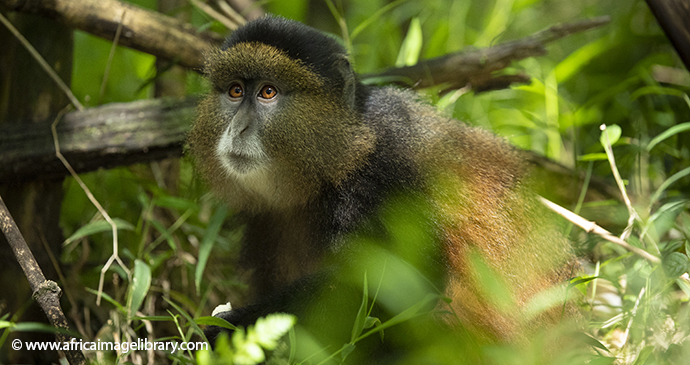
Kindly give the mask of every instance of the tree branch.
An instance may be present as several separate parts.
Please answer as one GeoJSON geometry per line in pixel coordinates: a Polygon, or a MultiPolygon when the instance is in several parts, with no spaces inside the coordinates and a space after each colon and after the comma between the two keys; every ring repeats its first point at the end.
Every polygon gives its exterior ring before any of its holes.
{"type": "MultiPolygon", "coordinates": [[[[70,112],[58,125],[56,130],[62,154],[72,165],[77,172],[81,172],[173,157],[181,156],[183,142],[195,113],[196,97],[185,99],[155,99],[124,103],[115,103],[79,112],[70,112]]],[[[68,172],[56,156],[50,129],[26,128],[26,124],[19,123],[8,125],[0,125],[0,181],[6,182],[40,178],[64,177],[68,172]]]]}
{"type": "Polygon", "coordinates": [[[398,68],[393,68],[376,74],[364,75],[363,78],[381,78],[391,80],[407,80],[394,83],[412,85],[418,89],[444,84],[450,89],[457,89],[470,84],[475,92],[485,91],[509,87],[513,83],[529,83],[529,77],[525,75],[493,75],[497,71],[505,68],[514,61],[546,54],[544,46],[548,43],[574,33],[599,27],[609,22],[609,17],[600,17],[574,23],[557,25],[522,39],[483,49],[471,50],[466,50],[427,60],[421,60],[417,65],[398,68]]]}
{"type": "Polygon", "coordinates": [[[645,0],[660,25],[688,70],[690,70],[690,3],[686,0],[645,0]]]}
{"type": "Polygon", "coordinates": [[[221,43],[224,38],[212,32],[199,32],[191,25],[169,16],[115,0],[0,0],[0,4],[14,11],[39,14],[69,26],[109,40],[113,40],[123,15],[126,11],[122,26],[122,33],[119,44],[170,60],[178,60],[181,65],[199,71],[203,65],[203,53],[213,46],[221,43]]]}
{"type": "MultiPolygon", "coordinates": [[[[168,16],[114,0],[0,0],[0,3],[12,10],[39,14],[109,40],[114,39],[122,14],[126,12],[120,44],[163,58],[179,61],[181,65],[197,71],[203,68],[202,54],[208,49],[221,43],[223,37],[211,32],[198,32],[190,25],[168,16]]],[[[515,83],[528,83],[530,78],[525,75],[494,75],[495,71],[505,68],[513,61],[546,54],[545,44],[572,34],[601,26],[609,22],[608,16],[574,23],[557,25],[523,39],[484,49],[464,51],[422,61],[413,66],[389,69],[379,73],[366,75],[362,78],[376,78],[418,88],[423,88],[443,84],[449,89],[456,89],[470,84],[475,92],[506,88],[515,83]]]]}
{"type": "MultiPolygon", "coordinates": [[[[61,293],[59,286],[54,282],[46,279],[42,271],[18,228],[16,223],[5,205],[1,196],[0,199],[0,228],[5,236],[16,258],[29,282],[33,293],[33,297],[46,315],[52,325],[59,329],[69,330],[69,326],[60,306],[59,298],[61,293]]],[[[65,350],[64,352],[70,364],[85,364],[86,362],[83,352],[76,350],[65,350]]],[[[68,342],[73,338],[60,332],[56,332],[57,341],[61,343],[68,342]]]]}

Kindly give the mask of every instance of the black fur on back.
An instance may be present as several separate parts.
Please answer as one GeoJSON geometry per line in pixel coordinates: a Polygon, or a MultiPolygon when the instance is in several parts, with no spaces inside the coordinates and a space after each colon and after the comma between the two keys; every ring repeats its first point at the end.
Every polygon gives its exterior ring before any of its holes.
{"type": "Polygon", "coordinates": [[[317,74],[329,80],[338,80],[341,76],[333,66],[334,62],[340,58],[348,56],[344,47],[339,44],[336,39],[298,22],[276,16],[266,16],[248,23],[231,34],[222,47],[224,51],[237,44],[257,42],[274,47],[286,53],[290,58],[301,61],[308,66],[317,74]]]}

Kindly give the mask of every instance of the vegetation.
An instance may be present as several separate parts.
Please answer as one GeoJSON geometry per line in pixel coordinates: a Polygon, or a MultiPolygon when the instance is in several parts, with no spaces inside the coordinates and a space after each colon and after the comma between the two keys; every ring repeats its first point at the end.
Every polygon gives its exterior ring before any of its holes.
{"type": "MultiPolygon", "coordinates": [[[[547,350],[544,344],[557,328],[533,335],[530,347],[484,342],[480,336],[437,333],[415,322],[433,298],[422,296],[399,311],[399,315],[383,323],[368,314],[373,301],[397,300],[387,292],[371,297],[367,288],[394,287],[400,283],[380,284],[373,272],[363,283],[362,311],[350,320],[353,340],[339,348],[319,348],[317,339],[301,335],[291,316],[270,317],[253,328],[235,332],[227,350],[152,354],[157,362],[212,364],[223,362],[256,363],[273,354],[273,362],[310,358],[305,363],[330,363],[345,359],[366,335],[382,335],[392,326],[408,326],[410,349],[399,363],[428,363],[567,364],[681,364],[690,356],[690,280],[688,276],[690,243],[690,77],[643,1],[538,0],[322,1],[297,0],[256,3],[266,11],[298,20],[341,36],[351,51],[356,69],[362,74],[474,47],[484,47],[523,37],[554,24],[604,15],[612,17],[609,25],[551,43],[546,56],[521,60],[510,67],[532,76],[532,83],[484,93],[462,90],[439,94],[439,89],[421,91],[432,103],[459,120],[494,131],[522,149],[534,151],[585,175],[583,187],[570,195],[582,198],[565,207],[662,260],[653,262],[564,221],[564,228],[583,260],[584,274],[571,280],[570,290],[582,292],[585,330],[571,346],[547,350]],[[590,178],[601,178],[630,195],[630,205],[622,199],[584,201],[590,178]],[[284,334],[308,343],[298,353],[279,338],[284,334]]],[[[160,341],[200,340],[199,324],[217,323],[206,317],[219,302],[243,303],[246,287],[232,263],[237,259],[241,229],[232,225],[232,213],[207,193],[187,158],[86,173],[80,176],[118,226],[120,266],[115,262],[106,272],[102,295],[98,293],[101,270],[112,254],[113,231],[73,178],[66,179],[60,223],[66,238],[59,260],[65,274],[59,283],[67,295],[65,312],[77,311],[85,338],[95,341],[136,341],[137,337],[160,341]]],[[[155,57],[118,46],[109,66],[110,42],[76,31],[71,90],[86,107],[153,97],[156,78],[155,57]],[[105,73],[109,81],[100,92],[105,73]]],[[[113,352],[87,353],[87,357],[99,363],[145,361],[149,355],[145,350],[119,354],[113,352]]],[[[193,25],[225,33],[223,26],[190,3],[171,13],[188,12],[193,25]]],[[[41,327],[12,319],[13,313],[0,313],[0,345],[6,348],[8,331],[31,331],[41,327]]],[[[189,70],[177,82],[186,94],[200,94],[208,87],[199,75],[189,70]]],[[[499,305],[509,311],[511,303],[501,302],[501,283],[489,281],[486,286],[499,305]]],[[[408,233],[404,214],[400,212],[400,238],[408,233]]],[[[560,304],[545,298],[535,311],[560,304]]],[[[388,268],[397,258],[378,252],[388,268]]],[[[136,0],[138,5],[155,9],[154,0],[136,0]]]]}

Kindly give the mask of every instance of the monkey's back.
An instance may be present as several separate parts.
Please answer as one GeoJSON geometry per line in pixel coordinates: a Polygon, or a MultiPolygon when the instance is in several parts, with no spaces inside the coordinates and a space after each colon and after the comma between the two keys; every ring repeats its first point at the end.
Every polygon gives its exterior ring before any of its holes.
{"type": "Polygon", "coordinates": [[[549,219],[550,215],[538,201],[530,186],[525,164],[514,149],[502,139],[484,130],[468,126],[454,119],[441,116],[433,107],[421,101],[410,92],[392,88],[378,88],[371,91],[363,120],[373,121],[377,136],[388,135],[385,140],[399,145],[390,148],[409,151],[414,169],[419,176],[416,189],[422,189],[429,196],[436,211],[440,227],[443,255],[449,270],[445,294],[453,300],[451,305],[464,323],[487,331],[489,336],[501,338],[515,338],[529,328],[538,327],[545,321],[556,322],[560,317],[562,307],[541,314],[536,318],[529,318],[523,311],[536,294],[559,284],[563,284],[573,275],[572,268],[576,265],[568,242],[549,219]],[[516,307],[506,308],[487,299],[492,296],[481,286],[487,279],[478,277],[477,268],[472,266],[478,258],[486,263],[511,292],[510,298],[504,303],[514,303],[516,307]]]}

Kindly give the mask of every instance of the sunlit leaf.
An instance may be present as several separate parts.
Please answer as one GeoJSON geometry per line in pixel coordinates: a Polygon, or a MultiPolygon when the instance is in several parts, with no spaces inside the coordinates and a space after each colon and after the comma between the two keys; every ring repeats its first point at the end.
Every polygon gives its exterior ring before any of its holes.
{"type": "Polygon", "coordinates": [[[406,36],[403,42],[395,64],[398,67],[415,65],[418,61],[422,46],[422,32],[420,20],[418,18],[414,18],[411,22],[406,36]]]}
{"type": "Polygon", "coordinates": [[[620,126],[613,124],[615,125],[606,126],[606,129],[602,131],[600,139],[600,143],[605,147],[608,145],[614,145],[619,139],[622,133],[620,126]]]}

